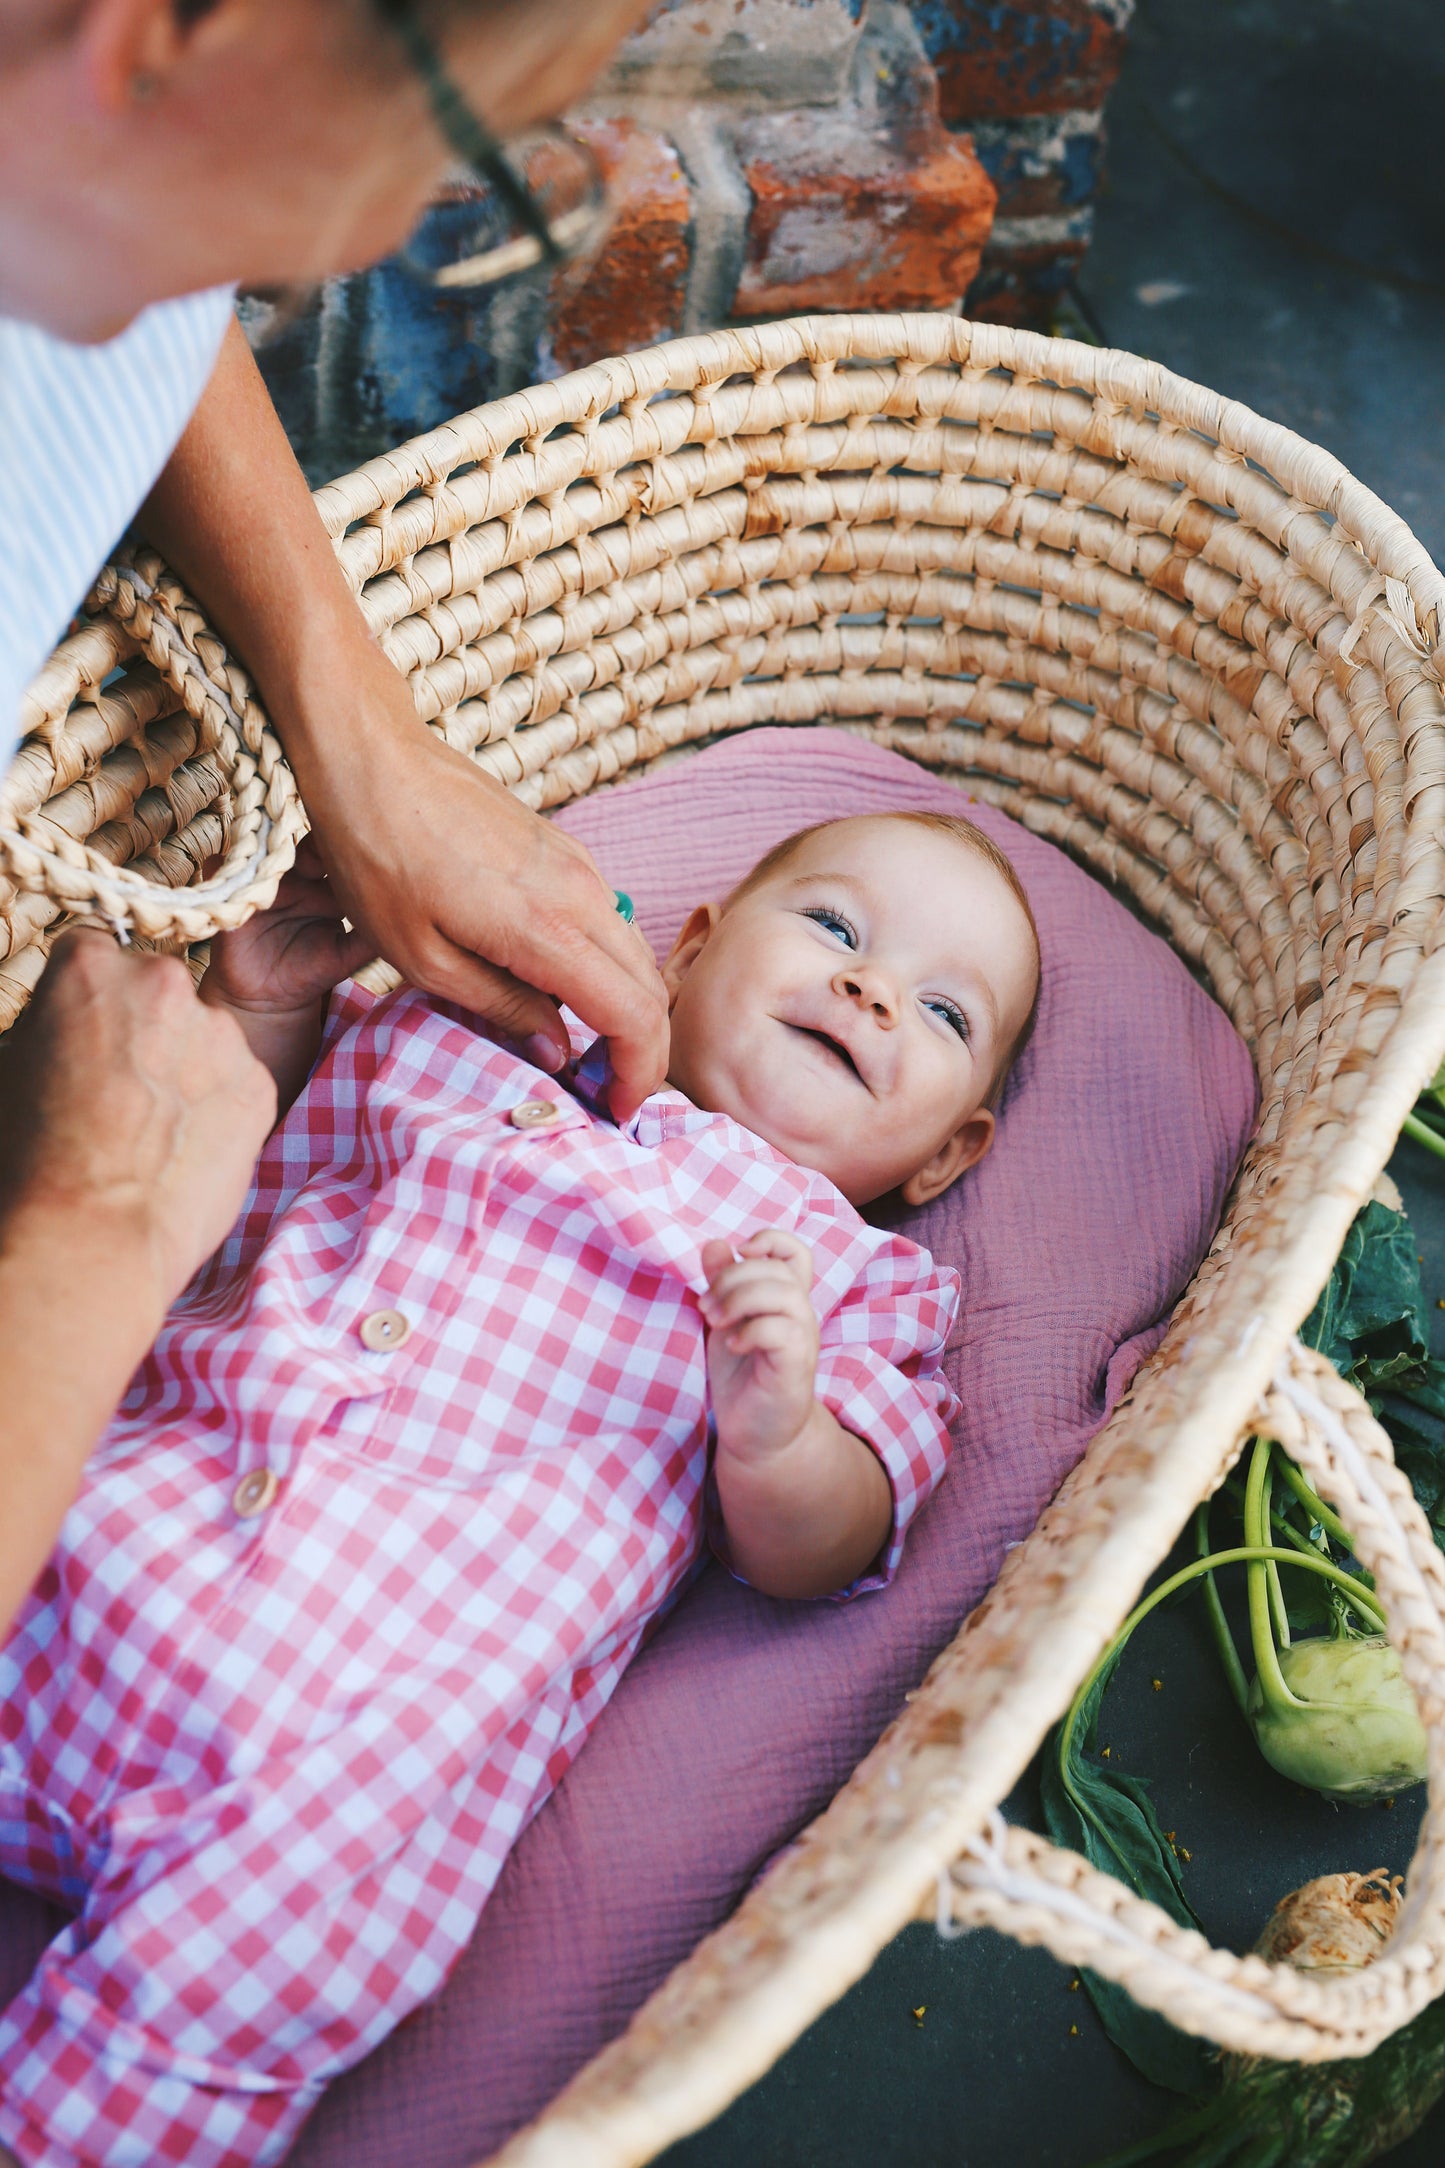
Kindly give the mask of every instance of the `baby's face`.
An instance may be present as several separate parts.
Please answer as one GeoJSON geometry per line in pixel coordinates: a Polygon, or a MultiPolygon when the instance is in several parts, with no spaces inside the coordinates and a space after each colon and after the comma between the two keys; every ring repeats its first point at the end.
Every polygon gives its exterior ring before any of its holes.
{"type": "Polygon", "coordinates": [[[707,904],[692,912],[663,971],[673,996],[670,1080],[702,1108],[727,1113],[799,1163],[826,1174],[856,1206],[899,1188],[908,1204],[926,1204],[989,1148],[995,1121],[986,1104],[1001,1062],[1028,1018],[1036,985],[1033,935],[1015,896],[991,864],[952,836],[910,823],[861,817],[835,823],[800,843],[779,867],[725,911],[707,904]]]}

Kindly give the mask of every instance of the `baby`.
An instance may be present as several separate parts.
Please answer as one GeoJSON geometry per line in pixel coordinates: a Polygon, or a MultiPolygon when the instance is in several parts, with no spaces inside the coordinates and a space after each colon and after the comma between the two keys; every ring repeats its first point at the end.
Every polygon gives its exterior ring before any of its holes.
{"type": "Polygon", "coordinates": [[[670,1084],[620,1128],[602,1112],[606,1065],[595,1047],[562,1085],[482,1036],[464,1014],[408,990],[375,1004],[329,991],[357,959],[321,880],[295,875],[275,909],[217,943],[202,996],[231,1006],[292,1107],[269,1141],[238,1227],[176,1306],[94,1458],[51,1564],[0,1655],[0,1869],[78,1910],[0,2021],[0,2143],[28,2164],[276,2161],[324,2087],[444,1982],[513,1843],[582,1744],[648,1627],[696,1569],[705,1529],[731,1570],[773,1596],[853,1595],[892,1576],[910,1519],[944,1472],[952,1398],[938,1366],[957,1305],[957,1278],[859,1212],[882,1198],[927,1204],[986,1152],[1002,1082],[1030,1026],[1039,973],[1034,923],[1008,862],[968,822],[899,814],[831,823],[771,852],[726,901],[693,910],[663,967],[673,1002],[670,1084]]]}

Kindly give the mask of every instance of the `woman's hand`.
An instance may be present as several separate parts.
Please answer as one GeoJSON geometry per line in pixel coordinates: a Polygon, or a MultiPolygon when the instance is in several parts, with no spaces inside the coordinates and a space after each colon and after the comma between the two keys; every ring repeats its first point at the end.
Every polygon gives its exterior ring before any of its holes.
{"type": "Polygon", "coordinates": [[[478,1013],[497,1031],[522,1043],[538,1065],[558,1071],[571,1053],[557,1004],[565,1002],[592,1030],[607,1037],[614,1076],[612,1112],[623,1120],[665,1079],[668,1048],[667,999],[654,962],[639,934],[617,915],[613,893],[580,843],[523,806],[500,784],[415,721],[406,687],[378,654],[395,687],[388,724],[319,774],[313,759],[305,780],[307,801],[329,872],[349,915],[382,955],[415,984],[478,1013]]]}
{"type": "Polygon", "coordinates": [[[231,326],[206,393],[138,522],[175,567],[256,681],[281,736],[345,911],[383,957],[421,988],[473,1010],[508,1037],[539,1041],[527,1051],[542,1066],[560,1067],[570,1052],[556,1004],[564,1001],[593,1032],[607,1036],[613,1069],[612,1112],[623,1120],[665,1079],[668,1043],[666,994],[644,942],[615,915],[611,893],[584,849],[523,805],[418,721],[408,686],[377,645],[348,586],[239,328],[231,326]]]}
{"type": "Polygon", "coordinates": [[[346,925],[340,898],[329,882],[315,845],[307,838],[298,849],[294,868],[282,879],[274,903],[234,931],[217,935],[211,942],[209,965],[200,989],[203,1002],[262,1016],[317,1010],[322,996],[369,961],[376,952],[368,936],[346,925]]]}
{"type": "Polygon", "coordinates": [[[198,1002],[188,969],[178,958],[127,954],[100,932],[75,932],[59,941],[33,1002],[0,1050],[0,1250],[42,1228],[88,1253],[103,1244],[141,1285],[156,1326],[170,1303],[234,1222],[276,1108],[272,1081],[250,1053],[233,1018],[198,1002]]]}
{"type": "Polygon", "coordinates": [[[29,1010],[0,1047],[0,1625],[1,1634],[44,1564],[85,1465],[170,1303],[234,1222],[274,1112],[275,1090],[230,1017],[197,1001],[187,967],[177,959],[123,954],[105,935],[86,931],[60,940],[29,1010]]]}

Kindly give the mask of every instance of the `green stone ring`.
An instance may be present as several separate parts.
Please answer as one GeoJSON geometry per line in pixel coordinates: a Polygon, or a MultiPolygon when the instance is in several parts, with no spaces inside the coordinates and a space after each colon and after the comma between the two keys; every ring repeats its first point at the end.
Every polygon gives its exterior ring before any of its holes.
{"type": "Polygon", "coordinates": [[[626,923],[633,923],[635,916],[634,906],[631,897],[622,891],[614,891],[615,907],[618,914],[626,923]]]}

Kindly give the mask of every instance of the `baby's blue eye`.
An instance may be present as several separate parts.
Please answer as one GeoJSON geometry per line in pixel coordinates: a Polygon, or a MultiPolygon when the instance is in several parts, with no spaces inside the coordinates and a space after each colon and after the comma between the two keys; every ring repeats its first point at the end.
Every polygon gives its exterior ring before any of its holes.
{"type": "Polygon", "coordinates": [[[967,1043],[971,1037],[968,1021],[963,1012],[952,1002],[941,999],[933,999],[925,1005],[941,1016],[944,1020],[963,1042],[967,1043]]]}
{"type": "Polygon", "coordinates": [[[858,944],[856,930],[844,915],[828,907],[809,907],[802,913],[831,932],[835,932],[848,948],[855,950],[858,944]]]}

